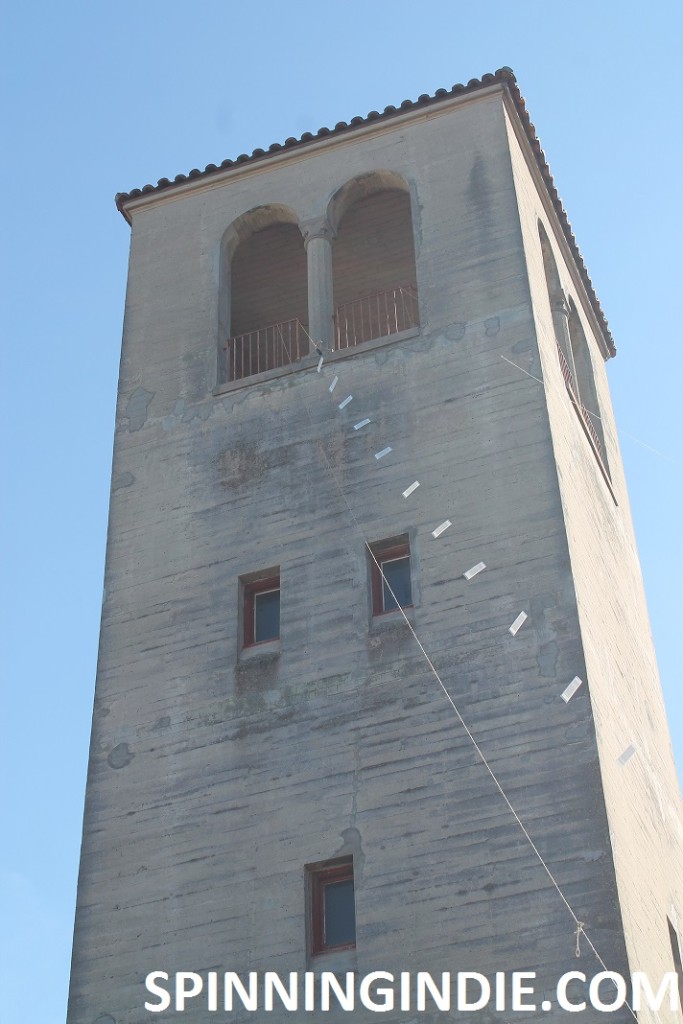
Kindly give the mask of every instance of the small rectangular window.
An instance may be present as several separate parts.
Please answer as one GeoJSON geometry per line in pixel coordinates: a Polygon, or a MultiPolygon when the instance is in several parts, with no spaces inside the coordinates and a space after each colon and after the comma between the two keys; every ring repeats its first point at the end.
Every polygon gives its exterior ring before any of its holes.
{"type": "Polygon", "coordinates": [[[375,617],[400,608],[409,607],[413,605],[411,579],[410,552],[407,538],[398,538],[390,541],[380,542],[370,546],[370,553],[372,589],[372,613],[375,617]]]}
{"type": "Polygon", "coordinates": [[[278,575],[259,579],[252,579],[243,582],[243,591],[244,647],[251,646],[280,638],[280,577],[278,575]]]}
{"type": "Polygon", "coordinates": [[[314,955],[331,951],[355,948],[356,941],[355,901],[353,867],[353,858],[346,858],[333,864],[311,866],[307,869],[310,887],[310,909],[311,913],[310,928],[311,952],[314,955]]]}

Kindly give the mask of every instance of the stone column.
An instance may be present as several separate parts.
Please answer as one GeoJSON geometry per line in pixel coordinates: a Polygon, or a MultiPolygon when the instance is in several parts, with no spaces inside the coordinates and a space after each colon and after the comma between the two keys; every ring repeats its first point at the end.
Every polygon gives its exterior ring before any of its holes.
{"type": "Polygon", "coordinates": [[[302,226],[307,257],[308,277],[308,307],[309,333],[314,342],[319,343],[324,353],[330,353],[334,346],[334,310],[332,256],[332,243],[334,233],[330,225],[324,220],[302,226]]]}

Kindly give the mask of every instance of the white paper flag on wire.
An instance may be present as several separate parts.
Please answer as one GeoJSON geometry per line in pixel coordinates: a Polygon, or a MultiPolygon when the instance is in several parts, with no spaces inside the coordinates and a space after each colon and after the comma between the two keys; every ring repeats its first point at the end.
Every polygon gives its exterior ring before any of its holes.
{"type": "Polygon", "coordinates": [[[582,684],[582,680],[576,675],[561,694],[562,700],[566,703],[568,703],[582,684]]]}
{"type": "Polygon", "coordinates": [[[509,631],[512,636],[515,636],[528,617],[526,612],[522,611],[518,615],[510,626],[509,631]]]}
{"type": "Polygon", "coordinates": [[[432,532],[432,536],[437,539],[445,530],[449,528],[452,524],[450,520],[446,520],[435,529],[432,532]]]}
{"type": "Polygon", "coordinates": [[[622,753],[618,758],[619,763],[623,766],[633,757],[636,752],[636,747],[634,744],[630,744],[622,753]]]}

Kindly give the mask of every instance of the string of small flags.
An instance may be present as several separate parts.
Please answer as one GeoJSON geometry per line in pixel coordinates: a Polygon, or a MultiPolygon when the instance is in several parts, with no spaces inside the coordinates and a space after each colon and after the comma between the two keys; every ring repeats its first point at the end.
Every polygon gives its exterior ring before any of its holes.
{"type": "MultiPolygon", "coordinates": [[[[517,819],[531,844],[554,883],[576,922],[576,957],[581,955],[579,943],[581,934],[586,935],[584,922],[579,921],[566,900],[563,894],[511,805],[507,800],[508,805],[517,819]]],[[[581,677],[575,676],[559,695],[567,706],[583,684],[581,677]]],[[[510,635],[515,638],[529,617],[527,611],[521,610],[508,628],[510,635]]],[[[461,574],[468,583],[488,568],[484,561],[480,561],[461,574]]],[[[630,743],[617,759],[621,766],[625,766],[637,752],[636,744],[630,743]]],[[[450,519],[446,519],[431,531],[432,538],[438,539],[453,525],[450,519]]],[[[386,446],[373,454],[377,463],[393,452],[392,446],[386,446]]],[[[416,480],[402,492],[403,499],[408,499],[420,486],[420,482],[416,480]]],[[[358,431],[371,424],[371,417],[366,417],[353,424],[353,430],[358,431]]],[[[317,365],[317,373],[321,372],[324,362],[324,357],[319,345],[313,344],[320,358],[317,365]]],[[[338,404],[338,410],[342,411],[353,401],[353,395],[350,394],[338,404]]],[[[327,388],[333,394],[340,378],[336,374],[327,388]]],[[[588,940],[590,947],[604,966],[603,962],[592,943],[588,940]]],[[[493,777],[504,797],[504,792],[493,775],[493,777]]],[[[492,768],[483,759],[490,772],[492,768]]],[[[477,742],[471,737],[478,750],[477,742]]],[[[381,566],[377,566],[382,573],[381,566]]]]}

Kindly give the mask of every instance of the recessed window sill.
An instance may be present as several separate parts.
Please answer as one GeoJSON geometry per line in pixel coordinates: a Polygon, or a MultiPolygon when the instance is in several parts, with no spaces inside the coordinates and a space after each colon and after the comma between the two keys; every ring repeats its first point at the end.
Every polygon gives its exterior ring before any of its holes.
{"type": "Polygon", "coordinates": [[[357,945],[343,949],[333,949],[309,954],[307,958],[307,967],[318,975],[321,971],[336,973],[341,978],[348,971],[357,971],[358,967],[357,956],[357,945]]]}
{"type": "Polygon", "coordinates": [[[371,631],[378,631],[389,627],[394,628],[398,624],[402,624],[406,625],[406,618],[411,625],[414,625],[415,619],[414,613],[416,608],[413,604],[402,608],[393,609],[389,611],[373,615],[371,619],[371,631]]]}
{"type": "MultiPolygon", "coordinates": [[[[314,353],[288,366],[275,368],[264,372],[221,384],[214,388],[212,394],[217,397],[257,384],[267,383],[299,372],[316,368],[319,360],[318,353],[314,353]]],[[[392,344],[420,336],[422,332],[420,326],[378,338],[350,347],[333,351],[325,355],[325,365],[351,358],[358,352],[367,352],[382,348],[392,344]]]]}
{"type": "Polygon", "coordinates": [[[280,638],[249,645],[240,649],[238,659],[241,662],[260,659],[267,660],[271,660],[280,655],[280,638]]]}

